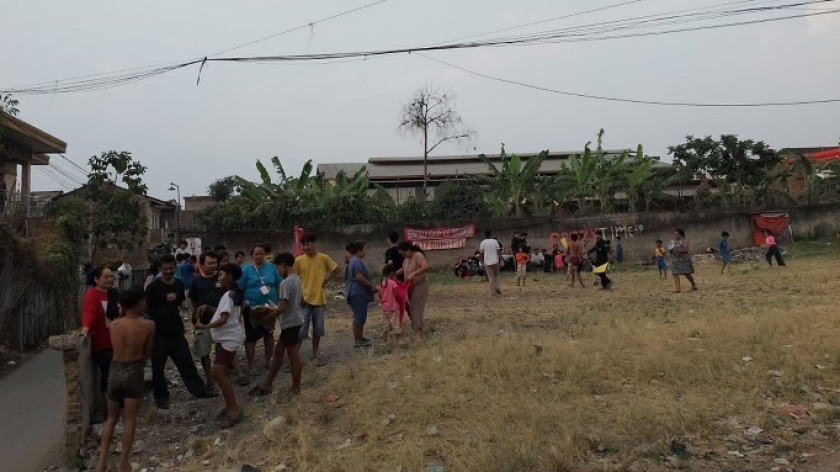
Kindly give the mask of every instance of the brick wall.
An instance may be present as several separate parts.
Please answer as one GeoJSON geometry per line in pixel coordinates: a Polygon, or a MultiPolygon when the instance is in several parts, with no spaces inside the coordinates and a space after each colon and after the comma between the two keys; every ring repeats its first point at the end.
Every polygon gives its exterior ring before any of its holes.
{"type": "Polygon", "coordinates": [[[89,337],[82,338],[74,334],[66,334],[50,337],[49,343],[51,348],[62,351],[64,360],[66,393],[66,409],[64,425],[64,457],[67,464],[71,465],[76,462],[84,445],[93,420],[96,409],[101,407],[103,401],[102,396],[97,387],[99,383],[99,374],[91,358],[91,342],[89,337]]]}

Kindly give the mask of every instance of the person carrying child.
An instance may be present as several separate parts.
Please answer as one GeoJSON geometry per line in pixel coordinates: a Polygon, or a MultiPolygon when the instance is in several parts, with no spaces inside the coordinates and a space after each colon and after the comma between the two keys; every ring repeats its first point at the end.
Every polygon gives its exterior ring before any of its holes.
{"type": "Polygon", "coordinates": [[[398,344],[402,331],[402,321],[399,316],[399,312],[400,308],[397,296],[398,284],[396,280],[396,270],[393,265],[387,264],[382,271],[383,276],[379,286],[379,292],[383,314],[386,324],[383,334],[383,342],[387,342],[389,334],[394,333],[398,344]]]}
{"type": "Polygon", "coordinates": [[[525,285],[525,282],[527,274],[527,267],[530,260],[531,259],[526,250],[527,248],[523,246],[519,246],[516,253],[515,257],[517,266],[516,268],[517,286],[521,288],[525,285]]]}

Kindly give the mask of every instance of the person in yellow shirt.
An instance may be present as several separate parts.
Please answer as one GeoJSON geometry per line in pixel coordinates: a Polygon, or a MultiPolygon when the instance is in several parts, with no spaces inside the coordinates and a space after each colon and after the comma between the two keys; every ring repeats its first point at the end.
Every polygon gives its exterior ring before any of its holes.
{"type": "Polygon", "coordinates": [[[303,306],[304,322],[298,339],[303,340],[308,338],[310,325],[312,325],[312,352],[310,360],[315,360],[318,355],[320,340],[325,334],[325,317],[326,295],[324,291],[324,284],[338,274],[339,270],[338,266],[328,255],[317,252],[316,243],[317,239],[314,234],[306,234],[301,239],[301,245],[304,253],[296,258],[294,266],[301,281],[303,296],[303,306]]]}

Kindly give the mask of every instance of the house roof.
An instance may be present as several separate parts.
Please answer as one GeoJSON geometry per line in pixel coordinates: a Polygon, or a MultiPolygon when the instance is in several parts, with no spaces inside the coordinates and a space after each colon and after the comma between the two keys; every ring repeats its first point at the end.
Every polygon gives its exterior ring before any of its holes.
{"type": "Polygon", "coordinates": [[[813,159],[818,160],[831,160],[840,158],[840,147],[837,148],[829,149],[812,153],[808,156],[813,159]]]}
{"type": "MultiPolygon", "coordinates": [[[[147,200],[154,206],[166,208],[173,209],[177,208],[177,204],[174,200],[170,201],[166,201],[162,200],[146,195],[140,195],[140,197],[147,200]]],[[[87,187],[87,184],[62,194],[54,197],[53,200],[65,198],[69,196],[78,196],[78,193],[87,187]]],[[[116,187],[121,190],[126,190],[121,187],[116,187]]]]}
{"type": "MultiPolygon", "coordinates": [[[[363,166],[367,168],[370,180],[375,182],[390,181],[407,181],[423,179],[423,157],[378,157],[369,159],[367,163],[333,163],[319,164],[316,171],[323,174],[326,179],[334,179],[340,171],[344,171],[346,175],[351,176],[360,170],[363,166]]],[[[491,175],[487,165],[478,155],[452,155],[448,156],[428,156],[428,171],[430,178],[439,180],[453,177],[464,176],[491,175]]],[[[582,154],[581,150],[580,151],[550,152],[541,167],[540,173],[544,175],[556,174],[572,155],[582,154]]],[[[610,158],[617,158],[625,150],[605,150],[605,155],[610,158]]],[[[492,161],[501,162],[501,154],[489,154],[485,156],[492,161]]],[[[521,158],[532,158],[540,153],[516,153],[521,158]]],[[[658,164],[659,168],[671,167],[666,164],[658,164]]]]}
{"type": "Polygon", "coordinates": [[[6,128],[3,132],[4,138],[17,142],[30,148],[34,154],[40,154],[48,161],[46,154],[61,153],[66,152],[66,143],[59,139],[32,125],[20,119],[2,112],[2,118],[0,121],[0,127],[6,128]]]}

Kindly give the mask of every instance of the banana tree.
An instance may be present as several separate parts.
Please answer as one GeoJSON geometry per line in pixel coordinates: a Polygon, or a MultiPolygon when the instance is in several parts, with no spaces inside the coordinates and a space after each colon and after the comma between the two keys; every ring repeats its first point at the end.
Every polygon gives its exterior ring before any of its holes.
{"type": "Polygon", "coordinates": [[[567,180],[570,186],[569,193],[577,202],[578,206],[578,211],[585,214],[590,212],[592,208],[592,199],[595,195],[595,176],[597,164],[590,148],[590,143],[586,143],[583,154],[570,156],[569,161],[570,178],[567,180]]]}
{"type": "Polygon", "coordinates": [[[548,151],[543,151],[537,155],[523,160],[515,154],[508,157],[502,145],[501,154],[501,166],[499,167],[485,155],[480,155],[481,160],[487,165],[491,175],[481,180],[489,187],[491,207],[497,212],[498,216],[509,215],[520,217],[525,215],[526,208],[533,207],[535,203],[532,197],[537,189],[539,171],[543,162],[548,155],[548,151]]]}

